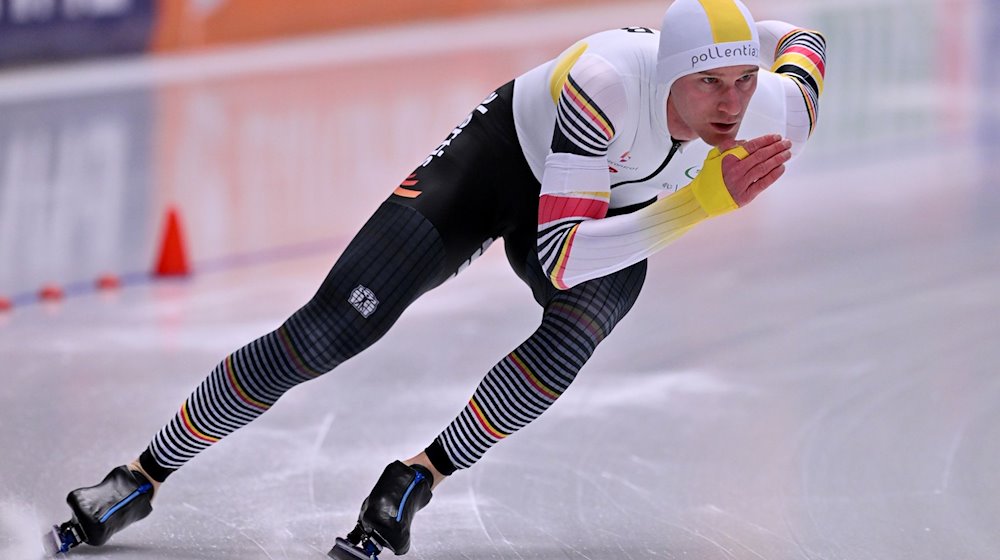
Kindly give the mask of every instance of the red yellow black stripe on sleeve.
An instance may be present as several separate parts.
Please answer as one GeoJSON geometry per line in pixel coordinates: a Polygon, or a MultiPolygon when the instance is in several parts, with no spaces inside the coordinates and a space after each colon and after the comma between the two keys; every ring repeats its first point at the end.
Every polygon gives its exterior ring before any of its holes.
{"type": "Polygon", "coordinates": [[[610,120],[597,104],[570,75],[566,78],[557,103],[557,117],[552,146],[553,152],[570,153],[588,156],[606,155],[608,146],[615,133],[614,128],[610,120]]]}
{"type": "Polygon", "coordinates": [[[802,92],[805,103],[808,109],[810,121],[810,132],[812,132],[818,117],[818,101],[824,86],[826,51],[826,43],[824,38],[819,32],[796,30],[784,36],[778,43],[775,63],[771,71],[789,76],[796,82],[802,92]]]}

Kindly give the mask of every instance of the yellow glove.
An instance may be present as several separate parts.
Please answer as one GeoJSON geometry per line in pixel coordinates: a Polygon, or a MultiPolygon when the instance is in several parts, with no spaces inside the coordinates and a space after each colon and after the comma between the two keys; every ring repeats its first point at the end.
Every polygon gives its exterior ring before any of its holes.
{"type": "Polygon", "coordinates": [[[710,151],[703,164],[702,170],[689,186],[699,204],[710,217],[727,213],[738,208],[725,183],[722,171],[722,160],[728,155],[732,155],[742,160],[750,155],[743,146],[738,146],[721,153],[716,147],[710,151]]]}

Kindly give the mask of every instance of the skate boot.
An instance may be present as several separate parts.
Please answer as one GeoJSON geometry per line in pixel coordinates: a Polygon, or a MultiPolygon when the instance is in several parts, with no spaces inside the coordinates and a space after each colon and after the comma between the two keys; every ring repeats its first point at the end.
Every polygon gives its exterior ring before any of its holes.
{"type": "Polygon", "coordinates": [[[433,476],[427,469],[419,465],[409,466],[397,461],[387,467],[369,495],[363,503],[356,528],[348,534],[346,539],[338,538],[328,555],[336,560],[375,560],[383,548],[388,548],[397,556],[405,554],[409,550],[411,523],[416,512],[425,507],[432,497],[433,476]]]}
{"type": "Polygon", "coordinates": [[[111,536],[127,526],[151,514],[152,484],[140,473],[130,470],[124,466],[119,466],[110,472],[101,483],[95,486],[77,489],[68,494],[67,501],[73,513],[71,520],[53,528],[45,544],[48,552],[53,555],[66,552],[82,543],[97,546],[105,544],[111,536]]]}

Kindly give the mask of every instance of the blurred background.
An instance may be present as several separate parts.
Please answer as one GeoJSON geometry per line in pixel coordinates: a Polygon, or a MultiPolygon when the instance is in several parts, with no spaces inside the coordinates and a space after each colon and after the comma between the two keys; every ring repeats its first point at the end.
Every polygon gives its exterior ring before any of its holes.
{"type": "MultiPolygon", "coordinates": [[[[133,278],[153,267],[168,206],[180,212],[191,259],[202,271],[225,259],[280,247],[336,240],[353,233],[360,221],[490,89],[550,58],[581,35],[625,24],[657,27],[665,3],[549,0],[472,0],[386,1],[376,6],[326,0],[298,0],[293,8],[262,0],[0,0],[0,296],[20,305],[33,301],[41,285],[89,286],[104,273],[133,278]]],[[[822,101],[823,120],[801,166],[840,170],[979,147],[977,166],[988,160],[997,125],[997,63],[992,55],[999,10],[997,0],[873,0],[840,2],[760,0],[752,4],[756,17],[785,19],[822,29],[830,39],[830,87],[822,101]]],[[[891,197],[885,185],[872,185],[880,197],[891,197]]]]}
{"type": "MultiPolygon", "coordinates": [[[[748,0],[757,19],[779,19],[823,31],[829,43],[826,83],[816,134],[784,179],[747,208],[700,226],[653,259],[640,301],[553,410],[440,489],[416,534],[412,558],[776,560],[980,560],[1000,557],[1000,375],[1000,193],[1000,0],[748,0]]],[[[65,491],[94,483],[112,466],[132,459],[223,355],[276,326],[311,296],[340,251],[376,207],[487,93],[592,32],[623,26],[658,26],[667,1],[449,0],[358,2],[322,0],[0,0],[0,505],[0,558],[32,558],[41,526],[66,519],[65,491]],[[182,253],[179,282],[154,274],[167,246],[182,253]]],[[[465,273],[419,300],[377,346],[302,391],[292,391],[261,420],[230,437],[176,474],[157,499],[156,516],[87,558],[220,559],[323,557],[333,538],[351,527],[363,494],[387,462],[422,448],[461,410],[482,374],[537,326],[538,309],[495,247],[465,273]]]]}

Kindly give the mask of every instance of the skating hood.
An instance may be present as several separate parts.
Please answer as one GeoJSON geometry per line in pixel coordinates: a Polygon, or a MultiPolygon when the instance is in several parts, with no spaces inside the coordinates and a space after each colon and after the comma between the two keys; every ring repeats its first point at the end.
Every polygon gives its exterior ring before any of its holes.
{"type": "Polygon", "coordinates": [[[746,6],[739,0],[675,0],[668,8],[663,18],[659,42],[657,70],[657,81],[668,89],[678,78],[694,73],[727,66],[750,65],[759,65],[760,42],[755,22],[746,6]]]}

